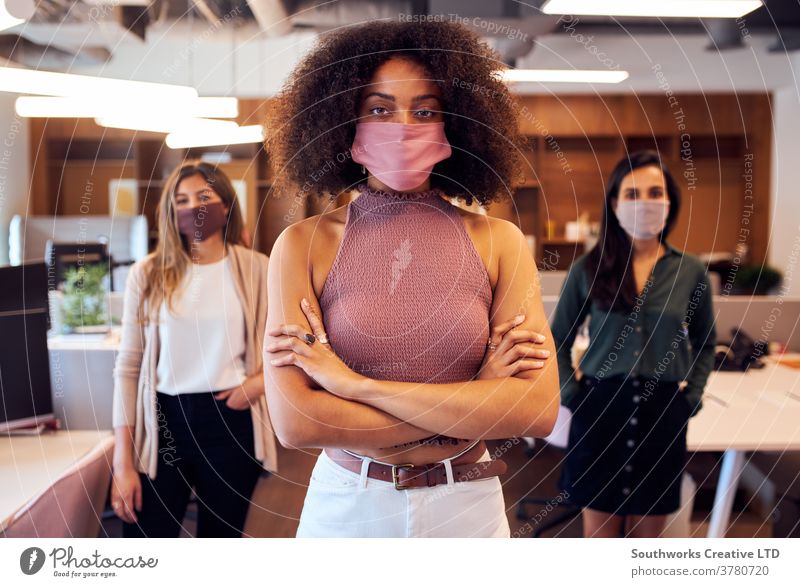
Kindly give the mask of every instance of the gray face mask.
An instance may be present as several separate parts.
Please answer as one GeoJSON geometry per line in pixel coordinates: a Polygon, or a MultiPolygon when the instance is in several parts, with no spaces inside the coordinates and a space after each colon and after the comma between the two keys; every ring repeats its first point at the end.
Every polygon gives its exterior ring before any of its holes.
{"type": "Polygon", "coordinates": [[[669,200],[665,199],[658,200],[619,200],[617,204],[616,213],[619,223],[632,239],[649,239],[657,237],[664,228],[669,211],[669,200]]]}

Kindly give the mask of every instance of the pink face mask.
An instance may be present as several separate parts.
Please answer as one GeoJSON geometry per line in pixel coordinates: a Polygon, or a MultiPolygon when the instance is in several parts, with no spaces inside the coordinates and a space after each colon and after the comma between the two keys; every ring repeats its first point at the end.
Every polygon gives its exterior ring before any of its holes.
{"type": "Polygon", "coordinates": [[[391,122],[365,122],[356,124],[356,133],[351,150],[353,161],[364,165],[374,177],[393,189],[399,191],[409,190],[423,183],[429,176],[435,164],[450,157],[452,151],[444,132],[444,122],[410,124],[391,122]]]}

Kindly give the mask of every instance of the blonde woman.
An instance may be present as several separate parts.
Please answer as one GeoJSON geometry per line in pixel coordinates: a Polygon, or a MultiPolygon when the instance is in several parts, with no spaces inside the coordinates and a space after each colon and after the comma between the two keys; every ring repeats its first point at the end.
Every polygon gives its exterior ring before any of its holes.
{"type": "Polygon", "coordinates": [[[261,347],[266,322],[268,257],[241,245],[243,223],[233,187],[223,172],[208,163],[193,161],[176,168],[167,181],[158,206],[158,243],[155,251],[132,266],[125,292],[121,345],[115,369],[113,424],[116,438],[111,495],[112,508],[123,521],[123,537],[178,537],[192,488],[198,501],[197,536],[230,537],[241,536],[253,489],[263,469],[277,471],[276,443],[269,420],[264,392],[261,347]]]}

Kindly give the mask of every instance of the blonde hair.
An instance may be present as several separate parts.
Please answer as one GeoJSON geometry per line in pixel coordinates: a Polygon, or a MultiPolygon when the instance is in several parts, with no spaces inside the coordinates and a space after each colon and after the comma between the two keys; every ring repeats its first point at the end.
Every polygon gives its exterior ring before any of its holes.
{"type": "Polygon", "coordinates": [[[165,301],[171,310],[173,297],[191,261],[189,253],[189,240],[179,231],[175,206],[175,193],[182,180],[195,175],[202,176],[228,209],[227,219],[223,229],[223,237],[226,247],[230,244],[238,244],[242,243],[243,221],[233,185],[223,171],[208,163],[198,160],[190,160],[175,169],[166,180],[158,205],[157,216],[158,239],[155,250],[149,255],[147,264],[144,270],[145,276],[143,289],[140,296],[139,315],[145,323],[157,318],[160,305],[165,301]]]}

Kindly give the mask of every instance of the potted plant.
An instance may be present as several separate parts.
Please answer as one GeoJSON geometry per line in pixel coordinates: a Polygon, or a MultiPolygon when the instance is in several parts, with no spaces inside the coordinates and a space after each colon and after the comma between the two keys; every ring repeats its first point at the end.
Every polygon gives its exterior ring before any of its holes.
{"type": "Polygon", "coordinates": [[[734,276],[733,285],[732,289],[734,294],[741,295],[768,295],[775,292],[782,282],[782,273],[776,269],[767,265],[746,265],[740,267],[734,276]]]}
{"type": "Polygon", "coordinates": [[[62,306],[63,328],[66,333],[102,333],[108,331],[108,317],[105,280],[108,272],[107,265],[98,263],[78,266],[65,271],[65,279],[62,306]]]}

